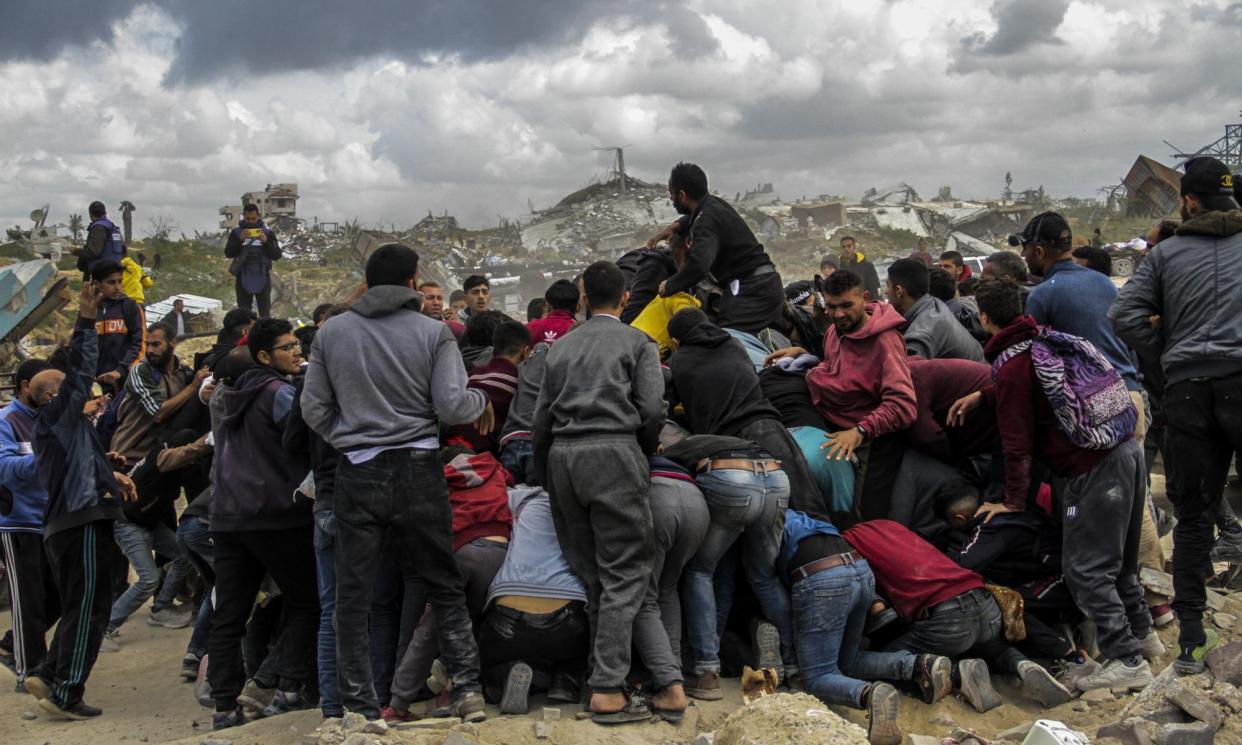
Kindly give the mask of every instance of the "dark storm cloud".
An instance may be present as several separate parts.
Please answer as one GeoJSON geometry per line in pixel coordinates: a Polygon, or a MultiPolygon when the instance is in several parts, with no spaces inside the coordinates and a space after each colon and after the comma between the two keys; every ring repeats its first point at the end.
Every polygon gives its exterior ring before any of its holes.
{"type": "Polygon", "coordinates": [[[0,60],[49,60],[57,56],[66,46],[86,44],[97,41],[110,42],[113,37],[113,20],[127,16],[139,3],[135,0],[44,0],[40,2],[24,2],[20,0],[7,0],[0,9],[0,60]]]}
{"type": "Polygon", "coordinates": [[[995,0],[991,8],[991,13],[997,24],[997,31],[990,37],[977,33],[962,39],[962,45],[965,50],[977,54],[992,56],[1003,56],[1020,52],[1038,43],[1060,43],[1054,33],[1061,24],[1069,5],[1069,0],[995,0]]]}

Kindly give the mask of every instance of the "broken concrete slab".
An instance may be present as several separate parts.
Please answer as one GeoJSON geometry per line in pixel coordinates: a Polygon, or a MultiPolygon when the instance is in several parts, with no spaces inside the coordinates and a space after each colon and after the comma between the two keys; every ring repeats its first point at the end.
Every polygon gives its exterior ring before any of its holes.
{"type": "MultiPolygon", "coordinates": [[[[1174,596],[1172,575],[1147,567],[1142,567],[1140,571],[1140,581],[1143,586],[1154,593],[1168,597],[1174,596]]],[[[1226,597],[1209,588],[1207,592],[1207,607],[1214,611],[1225,611],[1226,597]]]]}
{"type": "Polygon", "coordinates": [[[1214,731],[1220,728],[1225,717],[1213,704],[1207,692],[1179,680],[1171,683],[1165,690],[1165,695],[1168,700],[1178,706],[1193,718],[1201,722],[1207,723],[1214,731]]]}
{"type": "Polygon", "coordinates": [[[1149,729],[1149,724],[1140,717],[1131,717],[1121,721],[1115,722],[1101,726],[1096,733],[1097,738],[1102,739],[1108,737],[1112,738],[1126,745],[1152,745],[1153,741],[1149,729]]]}
{"type": "Polygon", "coordinates": [[[1026,722],[998,733],[994,739],[999,742],[1022,742],[1026,737],[1034,726],[1034,722],[1026,722]]]}
{"type": "Polygon", "coordinates": [[[1215,731],[1205,721],[1186,724],[1167,724],[1161,729],[1157,741],[1157,745],[1212,745],[1215,738],[1215,731]]]}
{"type": "Polygon", "coordinates": [[[1216,648],[1208,653],[1205,659],[1207,666],[1211,670],[1217,681],[1223,681],[1235,686],[1242,685],[1242,641],[1233,641],[1216,648]]]}

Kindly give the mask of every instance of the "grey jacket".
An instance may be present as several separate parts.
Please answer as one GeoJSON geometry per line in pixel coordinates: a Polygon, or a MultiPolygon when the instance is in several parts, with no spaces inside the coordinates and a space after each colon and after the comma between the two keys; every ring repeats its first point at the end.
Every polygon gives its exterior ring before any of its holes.
{"type": "Polygon", "coordinates": [[[1170,385],[1195,377],[1222,377],[1242,372],[1242,273],[1237,270],[1242,251],[1242,211],[1208,211],[1182,223],[1175,236],[1155,246],[1123,288],[1108,312],[1117,334],[1144,358],[1159,359],[1170,385]],[[1159,328],[1151,323],[1151,316],[1161,316],[1159,328]]]}
{"type": "Polygon", "coordinates": [[[537,399],[542,384],[547,354],[552,345],[542,342],[536,345],[527,360],[518,366],[518,381],[516,393],[510,405],[504,428],[501,434],[502,447],[510,438],[530,439],[532,435],[534,416],[537,399]]]}
{"type": "Polygon", "coordinates": [[[926,359],[961,359],[979,362],[984,362],[982,347],[942,301],[926,293],[917,300],[904,315],[906,322],[903,333],[908,354],[917,355],[926,359]]]}
{"type": "Polygon", "coordinates": [[[399,445],[438,436],[438,424],[455,425],[476,421],[488,403],[482,391],[467,389],[467,375],[452,332],[447,325],[423,315],[419,310],[419,295],[408,287],[380,286],[371,289],[351,305],[350,312],[332,318],[316,333],[301,399],[303,417],[308,425],[341,453],[364,448],[399,445]]]}

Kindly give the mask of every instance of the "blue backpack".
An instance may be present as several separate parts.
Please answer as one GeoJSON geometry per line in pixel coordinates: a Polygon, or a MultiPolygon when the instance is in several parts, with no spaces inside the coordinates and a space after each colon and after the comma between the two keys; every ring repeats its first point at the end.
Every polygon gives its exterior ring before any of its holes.
{"type": "Polygon", "coordinates": [[[1109,450],[1133,436],[1137,422],[1137,411],[1120,376],[1104,356],[1087,340],[1040,325],[1035,337],[1011,346],[999,355],[992,365],[993,381],[1003,365],[1015,356],[1030,350],[1035,376],[1053,411],[1060,429],[1078,447],[1095,450],[1109,450]]]}

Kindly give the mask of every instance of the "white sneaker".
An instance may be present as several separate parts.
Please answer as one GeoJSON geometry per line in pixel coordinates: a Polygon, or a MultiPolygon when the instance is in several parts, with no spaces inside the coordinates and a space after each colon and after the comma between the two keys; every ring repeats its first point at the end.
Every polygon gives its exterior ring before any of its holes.
{"type": "Polygon", "coordinates": [[[1166,653],[1167,649],[1153,628],[1148,634],[1140,640],[1142,656],[1148,660],[1152,660],[1166,653]]]}
{"type": "Polygon", "coordinates": [[[100,648],[100,652],[113,653],[119,652],[121,648],[119,644],[116,640],[119,635],[119,630],[106,631],[102,640],[100,648]]]}
{"type": "Polygon", "coordinates": [[[1059,677],[1062,684],[1072,691],[1077,689],[1077,681],[1098,672],[1102,669],[1102,665],[1089,657],[1084,656],[1084,662],[1078,663],[1067,661],[1063,662],[1063,671],[1059,677]]]}
{"type": "Polygon", "coordinates": [[[1017,664],[1017,671],[1025,690],[1046,709],[1056,707],[1069,701],[1073,698],[1073,694],[1066,686],[1059,682],[1043,667],[1031,660],[1023,660],[1017,664]]]}
{"type": "Polygon", "coordinates": [[[1101,670],[1095,673],[1078,679],[1076,685],[1079,690],[1084,692],[1095,689],[1103,689],[1126,688],[1133,692],[1147,687],[1155,678],[1147,661],[1142,659],[1134,666],[1129,666],[1119,660],[1113,659],[1107,661],[1101,670]]]}

